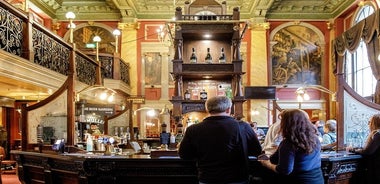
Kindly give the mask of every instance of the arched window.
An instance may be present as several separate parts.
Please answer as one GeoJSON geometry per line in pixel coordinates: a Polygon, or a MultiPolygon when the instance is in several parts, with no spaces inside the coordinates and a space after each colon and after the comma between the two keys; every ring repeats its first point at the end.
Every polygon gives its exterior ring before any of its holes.
{"type": "MultiPolygon", "coordinates": [[[[366,44],[362,40],[360,44],[354,53],[346,52],[345,61],[345,77],[346,81],[358,94],[371,101],[373,101],[373,95],[375,91],[376,85],[376,80],[372,73],[371,67],[370,66],[368,57],[366,44]]],[[[370,15],[375,12],[375,8],[372,3],[367,3],[362,6],[358,11],[353,21],[352,26],[364,19],[370,15]]]]}

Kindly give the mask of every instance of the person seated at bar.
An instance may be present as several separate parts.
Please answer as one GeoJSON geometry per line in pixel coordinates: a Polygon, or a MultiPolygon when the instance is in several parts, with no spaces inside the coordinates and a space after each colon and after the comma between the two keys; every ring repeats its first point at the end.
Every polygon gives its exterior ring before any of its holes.
{"type": "Polygon", "coordinates": [[[232,184],[248,184],[249,177],[248,168],[248,156],[257,156],[263,151],[256,134],[247,122],[239,121],[235,119],[230,115],[231,111],[232,103],[231,99],[225,96],[215,96],[207,100],[205,104],[206,110],[209,115],[201,122],[188,127],[185,133],[184,137],[179,146],[178,153],[180,158],[188,160],[196,160],[198,169],[199,184],[217,183],[232,184]]]}
{"type": "MultiPolygon", "coordinates": [[[[277,121],[270,126],[267,132],[262,146],[264,154],[268,156],[272,155],[277,149],[278,146],[282,140],[282,138],[280,130],[280,123],[281,122],[277,121]]],[[[281,117],[281,111],[279,115],[278,114],[278,119],[282,118],[281,117]]]]}
{"type": "Polygon", "coordinates": [[[337,135],[336,134],[336,120],[334,120],[330,119],[332,120],[327,120],[325,124],[324,125],[324,132],[325,132],[322,137],[322,150],[335,150],[336,148],[336,143],[337,145],[336,139],[337,135]]]}
{"type": "Polygon", "coordinates": [[[300,183],[309,184],[323,184],[324,182],[321,166],[321,144],[319,140],[317,131],[313,124],[310,122],[308,114],[304,111],[299,109],[288,109],[281,113],[281,125],[280,129],[283,139],[275,153],[269,159],[258,159],[264,167],[268,168],[274,172],[272,178],[276,178],[276,180],[271,182],[265,181],[265,183],[285,183],[302,184],[300,183]]]}
{"type": "Polygon", "coordinates": [[[260,141],[264,140],[265,136],[265,134],[264,130],[263,130],[258,127],[258,123],[255,121],[251,123],[250,124],[250,125],[258,137],[259,141],[262,142],[260,141]]]}
{"type": "Polygon", "coordinates": [[[355,178],[358,180],[358,183],[367,184],[376,184],[380,183],[380,114],[374,114],[370,119],[368,124],[370,132],[368,136],[365,144],[363,148],[359,148],[347,147],[348,151],[360,154],[364,157],[359,167],[358,172],[355,178]]]}
{"type": "Polygon", "coordinates": [[[324,129],[323,131],[324,127],[324,123],[325,124],[323,120],[315,120],[317,121],[312,121],[312,122],[317,129],[318,130],[319,138],[321,142],[323,141],[324,129]]]}

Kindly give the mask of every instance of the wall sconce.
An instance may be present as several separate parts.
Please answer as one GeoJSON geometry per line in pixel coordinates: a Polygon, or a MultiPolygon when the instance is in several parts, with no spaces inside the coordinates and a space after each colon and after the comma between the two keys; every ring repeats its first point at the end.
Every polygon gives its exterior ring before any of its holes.
{"type": "Polygon", "coordinates": [[[150,117],[154,117],[156,114],[155,109],[152,109],[147,111],[147,115],[150,117]]]}
{"type": "MultiPolygon", "coordinates": [[[[115,96],[117,93],[116,91],[110,88],[105,87],[100,85],[94,85],[92,86],[88,86],[85,88],[81,90],[76,93],[76,101],[79,102],[80,100],[80,94],[95,90],[99,90],[101,91],[99,97],[100,100],[105,101],[105,100],[110,103],[114,101],[115,97],[115,96]]],[[[95,96],[97,96],[96,94],[95,96]]]]}
{"type": "Polygon", "coordinates": [[[144,107],[134,110],[134,115],[137,115],[138,110],[139,111],[146,110],[150,111],[148,110],[154,110],[154,108],[150,107],[144,107]]]}
{"type": "Polygon", "coordinates": [[[67,12],[65,16],[67,16],[65,17],[69,20],[69,24],[68,27],[70,31],[70,38],[69,38],[71,45],[73,42],[73,31],[75,28],[76,27],[74,23],[73,22],[73,18],[74,20],[76,16],[75,15],[73,12],[67,12]]]}
{"type": "Polygon", "coordinates": [[[118,37],[119,37],[121,33],[120,30],[116,29],[113,31],[113,35],[115,36],[115,52],[118,53],[118,37]]]}
{"type": "Polygon", "coordinates": [[[172,41],[175,30],[176,29],[180,27],[170,23],[166,23],[165,25],[161,25],[157,31],[158,39],[161,43],[165,43],[167,46],[171,46],[172,45],[172,41]]]}
{"type": "Polygon", "coordinates": [[[322,86],[318,85],[314,85],[312,86],[308,86],[296,88],[298,89],[295,92],[297,96],[297,100],[298,102],[302,102],[305,101],[310,100],[310,96],[307,93],[307,89],[313,89],[318,90],[322,92],[327,93],[332,95],[332,101],[335,101],[336,99],[336,93],[322,86]]]}
{"type": "Polygon", "coordinates": [[[308,95],[305,87],[299,87],[296,91],[295,93],[297,94],[297,100],[298,102],[302,102],[306,100],[306,101],[309,100],[310,100],[310,96],[308,95]]]}
{"type": "Polygon", "coordinates": [[[165,33],[164,28],[164,27],[162,24],[159,28],[158,30],[157,28],[158,39],[160,42],[164,42],[165,33]]]}
{"type": "Polygon", "coordinates": [[[94,36],[93,40],[96,44],[96,61],[99,61],[99,43],[101,40],[102,39],[98,36],[94,36]]]}

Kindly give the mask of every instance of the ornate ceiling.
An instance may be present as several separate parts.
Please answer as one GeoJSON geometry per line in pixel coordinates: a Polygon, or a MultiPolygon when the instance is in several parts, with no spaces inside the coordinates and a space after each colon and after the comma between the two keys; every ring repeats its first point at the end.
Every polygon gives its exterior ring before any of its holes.
{"type": "MultiPolygon", "coordinates": [[[[67,21],[65,15],[69,10],[76,14],[76,20],[91,21],[109,21],[132,22],[138,19],[171,19],[174,15],[176,6],[183,7],[186,1],[192,2],[193,0],[29,0],[31,9],[44,12],[48,16],[58,21],[67,21]]],[[[335,18],[352,4],[360,0],[226,0],[227,8],[227,14],[232,14],[233,7],[240,7],[241,19],[253,19],[257,22],[269,19],[274,20],[290,20],[294,19],[303,20],[326,20],[335,18]]],[[[45,98],[39,95],[47,95],[47,92],[40,93],[47,90],[29,84],[0,78],[0,83],[2,87],[0,91],[0,96],[8,96],[17,99],[21,96],[26,96],[33,99],[45,98]]],[[[6,0],[12,3],[24,2],[26,0],[6,0]]],[[[215,0],[220,3],[225,0],[215,0]]],[[[203,1],[214,1],[212,0],[200,0],[203,1]]]]}
{"type": "MultiPolygon", "coordinates": [[[[58,20],[66,20],[65,16],[66,12],[71,11],[75,13],[77,20],[115,20],[123,22],[139,19],[171,19],[174,15],[176,6],[183,7],[186,1],[192,2],[193,0],[31,0],[29,1],[45,12],[51,17],[58,20]]],[[[226,1],[227,7],[227,12],[232,12],[233,7],[240,7],[241,15],[241,19],[251,19],[251,18],[264,20],[267,19],[293,19],[324,20],[337,17],[339,14],[357,0],[215,0],[220,3],[226,1]]],[[[213,1],[211,0],[200,0],[203,1],[213,1]]]]}

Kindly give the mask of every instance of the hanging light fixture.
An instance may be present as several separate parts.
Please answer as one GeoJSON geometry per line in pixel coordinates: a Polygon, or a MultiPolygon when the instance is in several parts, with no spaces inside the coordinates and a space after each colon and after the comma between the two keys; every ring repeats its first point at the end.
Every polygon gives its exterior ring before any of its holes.
{"type": "Polygon", "coordinates": [[[100,85],[92,85],[94,86],[89,86],[77,92],[76,93],[76,100],[77,102],[80,101],[80,94],[86,93],[87,92],[96,90],[100,91],[99,95],[94,95],[97,96],[98,96],[101,101],[106,101],[110,103],[114,101],[115,97],[115,96],[117,93],[116,91],[110,88],[105,87],[100,85]]]}

